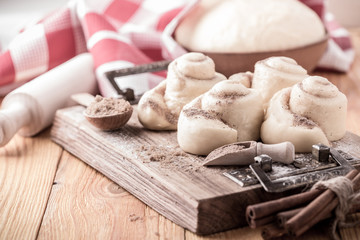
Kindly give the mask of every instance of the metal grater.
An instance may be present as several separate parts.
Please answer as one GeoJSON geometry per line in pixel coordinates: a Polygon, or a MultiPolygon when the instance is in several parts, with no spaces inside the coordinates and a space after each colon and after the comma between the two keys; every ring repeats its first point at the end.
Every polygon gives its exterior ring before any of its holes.
{"type": "Polygon", "coordinates": [[[224,175],[243,187],[254,185],[260,183],[266,191],[275,193],[279,192],[283,192],[294,188],[303,187],[307,185],[311,185],[319,180],[323,180],[338,176],[343,176],[355,167],[351,166],[351,162],[360,161],[349,154],[339,150],[318,144],[313,146],[313,153],[305,154],[298,154],[294,162],[291,166],[286,166],[276,163],[272,164],[271,171],[266,172],[264,167],[261,161],[250,165],[249,167],[233,170],[223,173],[224,175]],[[287,173],[279,171],[279,168],[289,169],[287,173]],[[305,162],[304,166],[298,165],[302,162],[305,162]]]}

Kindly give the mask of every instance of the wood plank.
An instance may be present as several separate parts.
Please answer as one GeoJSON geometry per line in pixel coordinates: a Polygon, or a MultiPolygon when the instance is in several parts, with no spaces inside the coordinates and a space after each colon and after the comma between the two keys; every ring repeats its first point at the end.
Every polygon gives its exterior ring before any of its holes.
{"type": "MultiPolygon", "coordinates": [[[[120,131],[104,132],[96,129],[86,121],[82,114],[83,108],[79,106],[58,111],[52,130],[52,139],[85,162],[105,175],[161,214],[183,227],[199,234],[209,234],[247,225],[244,212],[247,205],[283,196],[279,194],[271,194],[266,192],[258,185],[243,188],[221,174],[230,168],[208,168],[201,165],[203,158],[188,154],[173,154],[174,149],[178,148],[176,137],[176,132],[156,132],[147,130],[141,127],[137,119],[136,111],[128,125],[120,131]],[[153,160],[149,159],[149,153],[146,149],[159,150],[172,157],[167,161],[153,160]]],[[[345,140],[339,144],[344,146],[348,145],[353,146],[356,141],[360,141],[360,137],[349,134],[345,140]]],[[[356,147],[349,151],[356,156],[360,157],[360,148],[356,147]]],[[[155,153],[151,152],[151,157],[155,153]]]]}
{"type": "Polygon", "coordinates": [[[52,142],[49,137],[49,129],[35,138],[24,138],[16,135],[6,146],[0,149],[0,239],[35,239],[46,207],[55,175],[58,162],[62,152],[62,148],[52,142]]]}
{"type": "MultiPolygon", "coordinates": [[[[340,78],[341,84],[339,87],[340,90],[346,92],[348,99],[348,109],[347,128],[351,131],[359,135],[360,135],[360,103],[359,99],[360,93],[360,29],[354,29],[350,32],[351,34],[352,42],[354,47],[355,55],[355,59],[352,66],[351,70],[347,74],[343,74],[341,80],[340,78]]],[[[340,239],[358,239],[360,235],[360,229],[359,225],[354,227],[344,228],[340,228],[340,239]]],[[[349,218],[355,221],[360,221],[360,213],[354,214],[349,218]]],[[[330,76],[331,80],[337,77],[335,76],[330,76]]]]}
{"type": "Polygon", "coordinates": [[[60,162],[58,171],[56,175],[53,188],[40,230],[38,235],[39,239],[151,239],[175,239],[179,240],[184,239],[184,230],[145,205],[122,188],[73,156],[65,152],[60,162]]]}
{"type": "Polygon", "coordinates": [[[255,229],[245,228],[238,228],[238,229],[226,231],[218,233],[212,234],[213,235],[200,236],[196,234],[189,231],[186,231],[186,240],[205,240],[218,239],[225,240],[236,239],[257,240],[262,239],[261,234],[261,229],[259,228],[255,229]]]}
{"type": "MultiPolygon", "coordinates": [[[[262,228],[251,229],[247,227],[245,228],[240,228],[233,230],[218,233],[210,235],[204,236],[200,236],[188,231],[186,233],[186,240],[210,240],[215,239],[228,240],[239,239],[254,240],[258,240],[263,239],[261,236],[261,232],[262,228]]],[[[322,222],[321,224],[317,224],[312,228],[302,235],[296,238],[298,240],[326,240],[330,239],[329,234],[329,229],[328,222],[322,222]]],[[[278,238],[281,239],[294,239],[289,237],[278,238]]],[[[344,239],[357,239],[355,238],[341,238],[344,239]]]]}
{"type": "MultiPolygon", "coordinates": [[[[354,225],[356,226],[348,227],[343,227],[339,229],[340,239],[359,239],[360,233],[360,229],[359,225],[354,225]]],[[[348,221],[359,222],[360,220],[360,213],[350,215],[348,221]]]]}

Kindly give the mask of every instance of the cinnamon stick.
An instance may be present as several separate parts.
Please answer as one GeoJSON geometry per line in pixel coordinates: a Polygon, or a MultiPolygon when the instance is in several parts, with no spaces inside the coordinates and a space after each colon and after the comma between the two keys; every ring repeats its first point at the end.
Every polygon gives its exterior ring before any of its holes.
{"type": "Polygon", "coordinates": [[[285,223],[291,218],[301,211],[304,208],[302,207],[300,208],[298,208],[285,211],[281,212],[280,212],[276,215],[277,223],[279,227],[284,227],[285,223]]]}
{"type": "Polygon", "coordinates": [[[246,212],[247,219],[259,219],[281,211],[284,211],[302,205],[306,204],[310,202],[322,193],[324,190],[315,189],[310,191],[300,193],[274,200],[261,203],[250,205],[247,207],[246,212]]]}
{"type": "MultiPolygon", "coordinates": [[[[284,227],[286,222],[291,218],[294,216],[304,208],[296,208],[298,209],[294,209],[278,213],[276,216],[278,226],[280,227],[284,227]]],[[[318,219],[313,220],[316,222],[319,222],[323,220],[327,219],[333,216],[331,212],[330,213],[318,215],[319,216],[318,219]]],[[[349,213],[355,213],[360,211],[360,203],[357,203],[353,205],[350,210],[349,213]]],[[[330,203],[333,204],[335,204],[335,207],[337,204],[337,201],[336,204],[334,203],[330,203]]],[[[360,173],[358,176],[360,177],[360,173]]],[[[313,224],[314,225],[317,223],[313,224]]]]}
{"type": "Polygon", "coordinates": [[[323,220],[330,217],[332,212],[338,204],[339,203],[338,198],[334,198],[332,202],[327,206],[327,208],[320,212],[312,218],[307,221],[307,223],[294,230],[285,226],[285,227],[291,236],[299,236],[306,232],[308,230],[313,226],[322,220],[323,220]]]}
{"type": "Polygon", "coordinates": [[[268,216],[258,219],[252,219],[254,218],[247,219],[248,223],[248,224],[250,227],[251,228],[255,228],[266,225],[268,224],[276,221],[276,216],[272,215],[269,216],[268,216]]]}
{"type": "Polygon", "coordinates": [[[287,233],[285,229],[284,228],[280,228],[278,225],[274,224],[268,224],[270,225],[266,225],[262,230],[261,235],[264,240],[276,239],[280,239],[282,237],[287,233]]]}
{"type": "MultiPolygon", "coordinates": [[[[328,215],[331,214],[332,210],[338,205],[339,200],[331,190],[329,188],[325,191],[293,217],[285,223],[285,227],[289,233],[293,236],[299,236],[328,215]]],[[[349,179],[352,180],[354,185],[359,185],[360,181],[360,176],[358,170],[352,170],[345,176],[349,179]]]]}

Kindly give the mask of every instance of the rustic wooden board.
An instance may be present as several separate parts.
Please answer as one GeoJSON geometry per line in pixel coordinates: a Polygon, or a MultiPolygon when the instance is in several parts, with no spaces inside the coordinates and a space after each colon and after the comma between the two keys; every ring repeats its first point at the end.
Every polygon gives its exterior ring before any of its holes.
{"type": "MultiPolygon", "coordinates": [[[[61,145],[67,150],[127,190],[142,201],[169,219],[183,227],[199,234],[208,234],[222,231],[237,227],[246,225],[244,212],[247,205],[262,201],[281,197],[284,194],[273,194],[267,193],[258,185],[251,186],[243,188],[229,179],[223,176],[223,172],[230,169],[217,167],[208,168],[201,165],[203,158],[184,153],[179,149],[176,139],[176,132],[172,131],[159,132],[146,130],[139,123],[135,112],[126,127],[120,130],[112,132],[103,132],[90,125],[82,115],[84,108],[79,106],[58,110],[51,132],[52,140],[61,145]]],[[[360,149],[356,144],[360,143],[360,137],[347,132],[346,138],[336,144],[338,148],[348,151],[356,157],[360,157],[360,149]]]]}

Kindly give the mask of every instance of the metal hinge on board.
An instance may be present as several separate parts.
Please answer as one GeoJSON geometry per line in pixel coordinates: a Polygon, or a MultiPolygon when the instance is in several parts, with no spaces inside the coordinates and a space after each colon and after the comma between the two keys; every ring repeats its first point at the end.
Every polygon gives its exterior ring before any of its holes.
{"type": "Polygon", "coordinates": [[[150,72],[156,72],[166,70],[171,62],[171,60],[165,60],[161,61],[158,61],[146,64],[139,65],[131,67],[123,68],[106,72],[105,71],[105,76],[111,84],[114,89],[115,89],[117,93],[119,98],[122,98],[128,101],[132,104],[137,104],[142,95],[135,95],[134,89],[130,88],[120,88],[120,87],[116,81],[116,78],[132,75],[150,72]]]}
{"type": "MultiPolygon", "coordinates": [[[[315,166],[312,167],[295,169],[296,167],[289,171],[289,168],[284,166],[278,166],[274,167],[272,163],[272,159],[266,155],[257,156],[254,163],[247,168],[238,169],[230,171],[224,173],[224,175],[242,186],[248,186],[260,183],[267,192],[283,192],[287,190],[312,184],[320,180],[328,179],[337,176],[341,176],[345,175],[354,168],[347,160],[354,160],[355,158],[348,154],[334,149],[321,144],[318,144],[313,146],[312,154],[302,155],[299,157],[303,161],[307,161],[315,166]]],[[[299,159],[295,159],[295,164],[300,163],[299,159]]]]}

